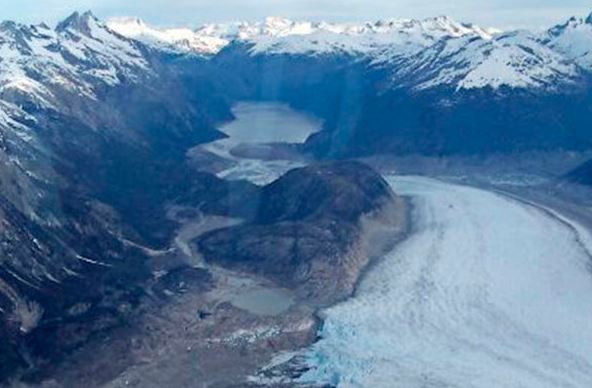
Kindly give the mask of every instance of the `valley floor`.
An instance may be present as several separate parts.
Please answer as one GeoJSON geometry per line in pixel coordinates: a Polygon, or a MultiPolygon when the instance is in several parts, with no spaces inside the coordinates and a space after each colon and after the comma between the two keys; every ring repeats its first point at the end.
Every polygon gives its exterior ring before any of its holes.
{"type": "MultiPolygon", "coordinates": [[[[196,239],[208,231],[238,224],[242,220],[219,217],[205,216],[197,209],[172,206],[168,209],[168,217],[180,225],[170,249],[159,251],[147,250],[154,279],[146,288],[146,295],[136,309],[128,314],[120,326],[113,330],[107,330],[70,353],[61,365],[50,365],[35,380],[34,386],[52,387],[202,387],[227,387],[258,386],[257,374],[277,353],[297,351],[314,344],[321,321],[317,318],[318,301],[308,300],[260,276],[225,269],[206,263],[196,246],[196,239]]],[[[205,160],[217,162],[218,176],[249,180],[259,184],[269,183],[289,170],[304,165],[302,158],[284,160],[245,158],[233,155],[232,151],[238,146],[260,148],[267,153],[283,146],[239,143],[241,132],[257,129],[256,141],[277,141],[276,129],[281,118],[287,140],[300,141],[316,129],[317,123],[282,106],[265,104],[242,104],[237,107],[237,120],[223,127],[232,137],[192,149],[188,157],[203,157],[196,165],[204,168],[205,160]]],[[[372,257],[379,254],[378,247],[389,246],[403,237],[407,227],[408,204],[399,197],[393,205],[376,216],[364,217],[361,240],[363,260],[354,261],[353,266],[362,267],[372,257]]],[[[287,368],[286,373],[296,376],[302,372],[287,368]]],[[[327,301],[342,297],[332,296],[328,288],[327,301]]],[[[362,268],[348,268],[356,275],[362,268]]],[[[287,381],[286,386],[294,386],[294,382],[287,381]]],[[[347,281],[334,278],[334,283],[347,281]]]]}
{"type": "MultiPolygon", "coordinates": [[[[588,329],[592,311],[592,301],[584,296],[592,295],[592,239],[590,210],[585,206],[586,190],[545,185],[502,184],[483,178],[450,176],[438,179],[414,176],[388,176],[394,191],[409,198],[413,205],[411,234],[386,256],[373,262],[352,298],[320,312],[321,322],[316,318],[315,307],[293,297],[263,279],[210,267],[212,281],[210,290],[193,290],[191,276],[169,285],[163,304],[150,305],[128,326],[76,353],[44,386],[160,387],[169,385],[221,387],[248,386],[316,386],[327,384],[343,387],[389,387],[396,383],[406,387],[587,387],[592,385],[592,338],[588,329]],[[275,305],[260,311],[261,297],[275,305]]],[[[181,227],[176,249],[192,268],[204,266],[191,240],[208,229],[208,220],[198,219],[181,227]]],[[[213,227],[235,220],[213,219],[213,227]]]]}
{"type": "MultiPolygon", "coordinates": [[[[548,183],[590,155],[522,156],[523,160],[502,161],[403,159],[371,161],[387,177],[395,193],[406,196],[414,208],[411,221],[406,200],[383,217],[400,221],[394,241],[403,238],[410,221],[410,234],[387,255],[370,263],[353,297],[318,313],[318,307],[263,278],[206,265],[194,243],[196,238],[207,231],[241,222],[218,217],[205,218],[195,209],[171,209],[170,217],[181,224],[170,251],[152,252],[155,279],[143,304],[123,326],[72,352],[64,364],[49,372],[42,387],[235,387],[267,385],[277,387],[335,385],[342,387],[509,387],[556,387],[583,388],[592,386],[592,335],[588,329],[592,313],[592,257],[592,215],[586,206],[589,193],[556,186],[548,183]]],[[[307,163],[304,159],[264,160],[238,156],[236,139],[230,138],[191,150],[198,166],[209,159],[219,176],[268,183],[290,169],[307,163]]],[[[261,123],[263,141],[265,132],[273,133],[276,121],[268,118],[270,105],[263,106],[263,117],[247,104],[236,122],[238,133],[248,130],[254,120],[261,123]]],[[[302,134],[303,117],[293,116],[296,141],[315,130],[313,124],[302,134]]],[[[284,149],[252,144],[242,154],[284,149]]],[[[286,121],[286,108],[277,107],[286,121]]]]}

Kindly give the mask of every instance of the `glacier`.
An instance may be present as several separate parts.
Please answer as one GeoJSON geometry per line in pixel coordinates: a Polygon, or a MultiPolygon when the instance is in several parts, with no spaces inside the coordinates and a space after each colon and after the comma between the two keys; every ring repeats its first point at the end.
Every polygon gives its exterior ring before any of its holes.
{"type": "Polygon", "coordinates": [[[305,353],[311,368],[301,379],[305,382],[326,382],[342,387],[506,387],[527,388],[592,387],[592,333],[589,329],[592,316],[591,238],[584,228],[548,209],[505,195],[420,177],[391,177],[389,181],[397,193],[412,197],[414,206],[414,229],[409,238],[369,270],[353,298],[323,312],[325,322],[319,341],[305,353]]]}

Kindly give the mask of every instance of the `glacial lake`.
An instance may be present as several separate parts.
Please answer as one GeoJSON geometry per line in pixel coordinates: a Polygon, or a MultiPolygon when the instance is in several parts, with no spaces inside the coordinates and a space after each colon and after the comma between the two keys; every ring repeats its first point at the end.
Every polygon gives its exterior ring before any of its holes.
{"type": "Polygon", "coordinates": [[[270,102],[239,102],[231,109],[236,119],[221,126],[219,130],[225,133],[236,143],[258,144],[283,142],[288,143],[303,143],[311,134],[320,130],[322,122],[314,117],[295,110],[285,104],[270,102]]]}
{"type": "Polygon", "coordinates": [[[271,288],[254,288],[256,289],[248,290],[234,297],[231,301],[232,305],[257,315],[278,315],[288,310],[293,305],[294,301],[293,296],[287,291],[281,289],[271,288]]]}
{"type": "Polygon", "coordinates": [[[309,114],[294,109],[285,104],[273,102],[239,102],[233,106],[232,110],[235,120],[222,124],[218,129],[230,137],[216,141],[205,146],[206,150],[224,159],[234,162],[233,166],[217,174],[220,178],[248,180],[257,184],[266,184],[276,179],[291,169],[298,167],[302,167],[305,163],[297,158],[283,157],[277,154],[277,143],[290,144],[304,143],[310,135],[322,129],[322,121],[309,114]],[[246,146],[252,150],[257,150],[260,157],[254,156],[246,157],[237,155],[233,150],[246,146]]]}

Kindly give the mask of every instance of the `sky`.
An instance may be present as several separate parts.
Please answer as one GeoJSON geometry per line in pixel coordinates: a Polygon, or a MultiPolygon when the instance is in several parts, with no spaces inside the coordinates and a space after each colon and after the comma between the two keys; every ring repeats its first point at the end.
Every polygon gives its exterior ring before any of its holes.
{"type": "Polygon", "coordinates": [[[260,20],[267,16],[281,16],[289,18],[334,21],[350,21],[373,20],[389,18],[422,18],[441,15],[446,15],[463,22],[472,22],[485,27],[542,29],[561,22],[572,16],[587,16],[592,10],[592,2],[587,0],[324,0],[0,0],[2,5],[1,18],[14,20],[26,23],[37,23],[43,21],[54,24],[76,10],[82,11],[91,10],[100,18],[106,19],[116,16],[137,16],[149,23],[159,26],[182,26],[195,27],[203,23],[242,20],[260,20]]]}

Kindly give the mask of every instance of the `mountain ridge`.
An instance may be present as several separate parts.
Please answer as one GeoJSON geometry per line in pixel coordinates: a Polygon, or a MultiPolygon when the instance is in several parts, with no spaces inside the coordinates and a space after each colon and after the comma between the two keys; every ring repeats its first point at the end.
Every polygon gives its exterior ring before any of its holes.
{"type": "Polygon", "coordinates": [[[394,85],[401,83],[408,84],[410,80],[401,68],[422,70],[447,60],[450,64],[443,67],[429,80],[415,80],[413,87],[421,89],[446,85],[456,90],[489,87],[497,89],[503,86],[515,88],[537,88],[544,89],[557,82],[570,84],[573,80],[582,77],[579,73],[592,71],[592,56],[588,37],[592,37],[592,14],[586,18],[573,18],[564,24],[552,27],[542,33],[533,33],[519,30],[503,32],[493,29],[485,29],[473,24],[459,23],[448,17],[442,16],[420,20],[410,19],[388,19],[376,22],[336,23],[297,21],[281,18],[268,18],[262,22],[238,22],[223,24],[207,24],[195,29],[156,29],[137,19],[113,19],[106,23],[112,29],[132,39],[137,39],[155,47],[179,53],[214,57],[234,42],[241,42],[249,46],[249,55],[265,55],[319,56],[336,55],[350,55],[391,70],[394,85]],[[428,53],[438,49],[438,45],[459,46],[456,50],[443,53],[443,61],[428,53]]]}
{"type": "MultiPolygon", "coordinates": [[[[265,38],[284,38],[292,36],[302,36],[326,33],[353,37],[373,34],[378,36],[402,32],[409,33],[413,32],[441,36],[445,35],[458,36],[473,34],[489,39],[496,31],[482,28],[471,24],[459,23],[445,16],[439,16],[422,20],[410,19],[387,19],[374,22],[346,23],[341,23],[298,21],[280,17],[267,17],[263,22],[235,22],[215,24],[205,24],[195,29],[181,28],[159,29],[150,26],[140,19],[132,17],[112,18],[106,22],[109,27],[125,36],[138,39],[151,44],[157,44],[159,39],[174,49],[176,42],[181,51],[192,50],[197,54],[214,55],[233,41],[255,41],[265,38]],[[200,45],[193,46],[186,41],[196,41],[214,39],[217,46],[208,47],[202,51],[200,45]]],[[[264,50],[263,46],[256,50],[264,50]]]]}

